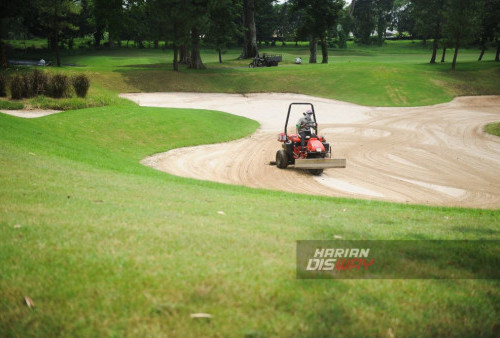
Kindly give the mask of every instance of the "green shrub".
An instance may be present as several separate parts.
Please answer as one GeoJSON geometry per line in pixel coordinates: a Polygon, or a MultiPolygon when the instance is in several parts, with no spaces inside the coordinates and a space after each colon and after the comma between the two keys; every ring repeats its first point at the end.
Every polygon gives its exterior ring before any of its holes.
{"type": "Polygon", "coordinates": [[[0,97],[6,97],[7,95],[6,89],[7,87],[7,77],[4,73],[0,73],[0,97]]]}
{"type": "Polygon", "coordinates": [[[48,90],[48,96],[55,98],[60,98],[65,97],[69,95],[70,83],[70,82],[67,76],[62,74],[56,74],[51,77],[49,81],[48,90]]]}
{"type": "Polygon", "coordinates": [[[36,69],[33,73],[32,75],[33,87],[34,95],[43,95],[46,90],[48,86],[48,75],[44,72],[36,69]]]}
{"type": "Polygon", "coordinates": [[[73,86],[78,97],[86,98],[87,93],[90,86],[90,81],[86,75],[82,74],[75,76],[72,80],[73,86]]]}
{"type": "Polygon", "coordinates": [[[26,73],[22,75],[22,97],[25,98],[30,98],[34,96],[33,79],[33,74],[31,73],[26,73]]]}
{"type": "Polygon", "coordinates": [[[12,78],[10,83],[11,97],[13,99],[22,99],[23,97],[23,79],[21,76],[17,75],[12,78]]]}

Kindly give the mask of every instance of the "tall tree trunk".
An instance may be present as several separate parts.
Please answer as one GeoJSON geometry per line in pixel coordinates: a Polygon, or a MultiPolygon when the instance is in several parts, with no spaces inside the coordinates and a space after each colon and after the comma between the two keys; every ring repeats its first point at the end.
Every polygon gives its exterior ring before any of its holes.
{"type": "Polygon", "coordinates": [[[154,48],[157,49],[159,48],[159,41],[160,40],[156,39],[154,41],[154,48]]]}
{"type": "Polygon", "coordinates": [[[56,55],[57,68],[58,67],[62,66],[61,65],[60,53],[59,48],[59,44],[58,33],[56,33],[55,41],[56,47],[56,51],[55,49],[56,55]]]}
{"type": "Polygon", "coordinates": [[[206,69],[205,65],[202,62],[202,61],[200,53],[200,48],[199,44],[200,38],[197,28],[192,28],[191,33],[192,48],[191,57],[191,61],[189,65],[189,68],[194,69],[206,69]]]}
{"type": "Polygon", "coordinates": [[[498,62],[500,61],[500,39],[497,39],[497,47],[495,61],[498,62]]]}
{"type": "Polygon", "coordinates": [[[377,24],[377,44],[381,46],[383,45],[385,38],[386,24],[384,19],[383,18],[379,18],[377,24]]]}
{"type": "Polygon", "coordinates": [[[180,63],[183,64],[189,64],[189,61],[190,57],[188,49],[186,44],[184,44],[180,46],[180,63]]]}
{"type": "Polygon", "coordinates": [[[173,46],[174,56],[173,63],[173,67],[174,71],[178,71],[178,49],[179,49],[175,41],[174,40],[173,46]]]}
{"type": "Polygon", "coordinates": [[[179,63],[183,64],[186,57],[186,52],[187,54],[186,47],[184,44],[180,46],[180,50],[179,63]]]}
{"type": "Polygon", "coordinates": [[[436,59],[438,44],[438,39],[436,38],[434,38],[433,46],[433,50],[430,62],[432,64],[436,63],[436,59]]]}
{"type": "Polygon", "coordinates": [[[59,18],[59,5],[58,7],[59,1],[55,0],[54,1],[53,3],[54,7],[53,25],[54,43],[55,47],[56,59],[57,67],[61,66],[60,54],[59,49],[59,26],[58,22],[59,18]]]}
{"type": "MultiPolygon", "coordinates": [[[[436,59],[438,46],[439,39],[441,35],[441,19],[439,19],[436,24],[435,28],[434,33],[433,50],[430,62],[432,64],[436,63],[436,59]]],[[[440,5],[440,9],[443,5],[443,0],[441,0],[440,5]]]]}
{"type": "Polygon", "coordinates": [[[323,64],[327,64],[328,62],[328,52],[326,38],[323,37],[320,41],[322,52],[322,62],[323,64]]]}
{"type": "Polygon", "coordinates": [[[219,63],[222,63],[222,55],[221,48],[218,48],[219,63]]]}
{"type": "Polygon", "coordinates": [[[310,54],[309,63],[317,63],[317,38],[312,38],[310,41],[310,45],[309,50],[310,48],[310,54]]]}
{"type": "Polygon", "coordinates": [[[100,29],[96,29],[98,30],[93,34],[94,36],[94,44],[95,48],[99,48],[100,46],[101,41],[102,37],[102,31],[100,29]]]}
{"type": "Polygon", "coordinates": [[[452,65],[452,70],[454,71],[456,68],[456,64],[458,53],[460,47],[460,43],[461,35],[459,32],[456,37],[455,49],[454,54],[452,65]]]}
{"type": "Polygon", "coordinates": [[[0,67],[3,68],[8,68],[8,61],[5,53],[4,44],[2,38],[2,25],[0,22],[0,67]]]}
{"type": "Polygon", "coordinates": [[[4,47],[3,43],[3,39],[2,41],[0,37],[0,67],[3,68],[8,68],[8,61],[6,56],[4,47]]]}
{"type": "Polygon", "coordinates": [[[109,47],[111,48],[115,47],[115,39],[114,34],[110,32],[108,37],[109,47]]]}
{"type": "Polygon", "coordinates": [[[484,55],[486,48],[485,44],[483,43],[481,47],[480,55],[479,56],[478,61],[482,61],[482,59],[484,55]]]}
{"type": "Polygon", "coordinates": [[[255,16],[255,7],[254,0],[243,0],[243,17],[245,30],[244,35],[244,44],[242,54],[240,55],[240,59],[244,59],[253,58],[258,56],[258,52],[256,35],[255,16]]]}
{"type": "Polygon", "coordinates": [[[443,48],[442,58],[441,59],[441,63],[444,63],[445,62],[446,52],[447,49],[445,45],[443,48]]]}

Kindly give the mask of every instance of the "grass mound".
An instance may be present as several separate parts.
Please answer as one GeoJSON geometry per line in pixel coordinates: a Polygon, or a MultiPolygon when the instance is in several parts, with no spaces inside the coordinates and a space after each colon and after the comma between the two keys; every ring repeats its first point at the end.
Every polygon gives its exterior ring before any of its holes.
{"type": "Polygon", "coordinates": [[[500,137],[500,122],[496,123],[494,123],[488,124],[485,128],[486,132],[491,133],[489,134],[495,135],[500,137]]]}
{"type": "Polygon", "coordinates": [[[218,64],[218,54],[208,49],[202,50],[202,56],[208,70],[198,71],[182,68],[180,72],[173,72],[171,61],[173,56],[171,50],[109,50],[85,52],[67,57],[68,62],[83,65],[93,74],[92,80],[111,90],[122,92],[158,92],[162,91],[240,93],[269,92],[283,92],[298,93],[335,99],[371,106],[420,106],[447,102],[460,95],[500,95],[500,87],[497,80],[500,70],[500,63],[491,61],[494,57],[494,51],[488,51],[484,62],[477,62],[477,50],[464,50],[460,52],[457,71],[451,71],[449,62],[429,65],[430,48],[408,41],[391,41],[382,47],[366,47],[349,44],[348,49],[330,49],[329,64],[310,64],[294,65],[294,59],[299,56],[306,61],[309,52],[306,46],[262,47],[260,53],[283,54],[283,62],[277,67],[248,69],[249,60],[238,60],[241,50],[232,48],[224,54],[224,63],[218,64]]]}

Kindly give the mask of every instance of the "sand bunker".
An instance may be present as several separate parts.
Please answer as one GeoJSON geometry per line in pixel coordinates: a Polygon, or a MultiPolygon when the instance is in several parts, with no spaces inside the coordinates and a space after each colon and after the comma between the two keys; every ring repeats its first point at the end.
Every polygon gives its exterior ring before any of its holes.
{"type": "Polygon", "coordinates": [[[175,149],[143,159],[144,164],[175,175],[219,182],[309,194],[358,198],[422,204],[490,208],[500,208],[500,138],[485,134],[483,128],[485,124],[500,120],[500,96],[465,97],[458,98],[449,103],[432,106],[411,108],[384,108],[366,107],[338,101],[293,94],[248,94],[142,93],[121,95],[145,106],[195,108],[218,110],[254,119],[261,123],[261,128],[249,137],[228,143],[175,149]],[[311,102],[315,105],[320,131],[333,146],[335,158],[347,158],[347,169],[327,169],[321,177],[314,177],[304,171],[291,169],[281,170],[268,164],[280,147],[275,135],[282,131],[288,105],[292,102],[311,102]]]}

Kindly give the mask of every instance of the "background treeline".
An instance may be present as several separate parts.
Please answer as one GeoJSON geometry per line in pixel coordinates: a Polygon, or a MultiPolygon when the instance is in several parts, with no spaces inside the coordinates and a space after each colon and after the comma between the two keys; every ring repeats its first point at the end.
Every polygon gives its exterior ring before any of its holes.
{"type": "MultiPolygon", "coordinates": [[[[0,38],[5,39],[47,38],[47,47],[54,51],[57,66],[61,64],[59,51],[63,48],[108,48],[124,46],[141,48],[166,46],[174,50],[174,70],[182,63],[196,69],[204,69],[200,53],[200,45],[211,46],[219,52],[219,58],[222,63],[222,53],[229,45],[242,47],[241,58],[251,58],[258,55],[258,45],[304,41],[309,41],[310,51],[309,63],[317,63],[317,47],[321,50],[321,62],[328,63],[328,47],[346,48],[348,39],[353,38],[356,43],[382,45],[386,38],[402,38],[421,39],[432,44],[431,63],[437,62],[438,50],[442,50],[441,61],[445,57],[448,47],[453,51],[453,69],[460,48],[465,45],[477,45],[480,50],[477,57],[481,60],[486,48],[496,48],[496,62],[500,53],[500,0],[354,0],[349,4],[342,0],[292,0],[281,2],[273,0],[30,0],[2,1],[0,5],[0,38]]],[[[1,42],[1,64],[7,66],[7,47],[1,42]]]]}

